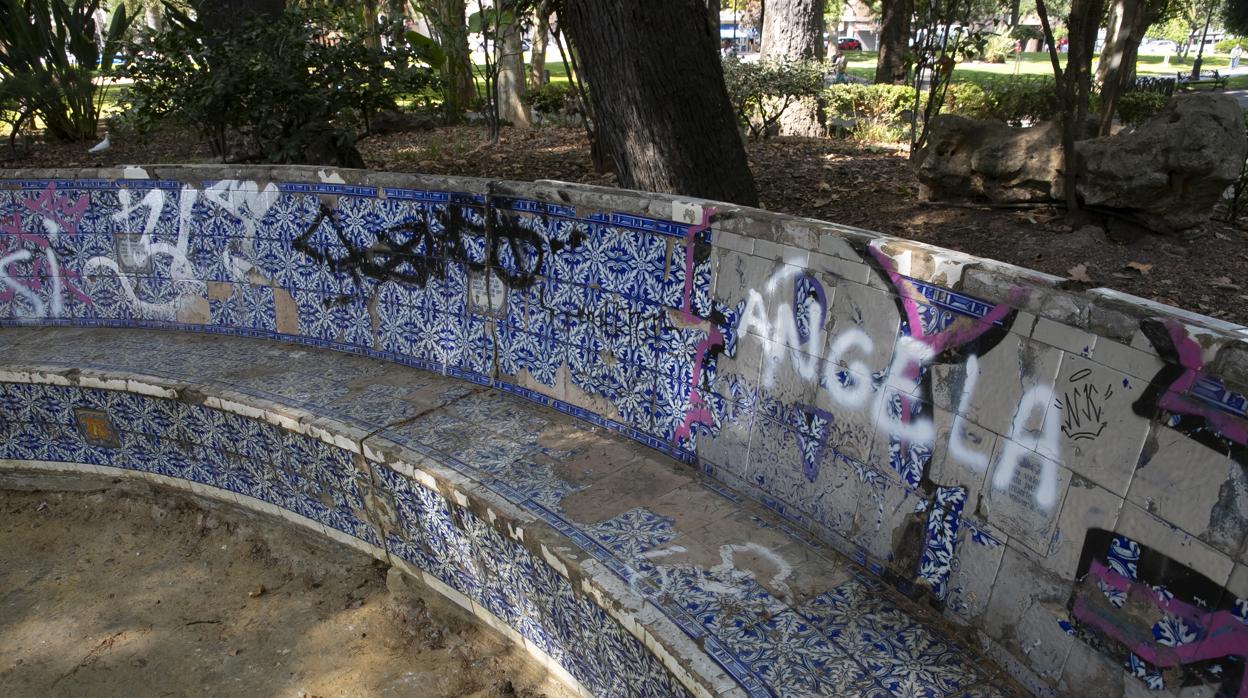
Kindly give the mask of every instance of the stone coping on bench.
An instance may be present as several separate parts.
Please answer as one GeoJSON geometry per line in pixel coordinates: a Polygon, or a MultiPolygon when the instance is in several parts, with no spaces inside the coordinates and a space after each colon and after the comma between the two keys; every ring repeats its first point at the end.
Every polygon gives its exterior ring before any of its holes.
{"type": "Polygon", "coordinates": [[[686,467],[608,432],[586,429],[573,418],[485,387],[358,357],[243,338],[103,329],[0,329],[4,356],[0,371],[0,461],[5,467],[139,477],[284,518],[398,566],[457,602],[526,648],[585,695],[881,695],[918,688],[930,695],[1009,695],[991,663],[943,632],[929,615],[830,550],[686,467]]]}
{"type": "Polygon", "coordinates": [[[1056,277],[853,228],[712,202],[554,182],[523,183],[292,167],[156,166],[96,170],[7,171],[0,186],[0,324],[165,329],[272,339],[362,354],[508,392],[612,431],[698,468],[704,476],[777,514],[791,528],[837,549],[898,589],[933,606],[969,630],[1034,693],[1117,693],[1137,684],[1172,692],[1199,685],[1235,694],[1247,680],[1248,619],[1248,364],[1244,328],[1103,289],[1079,291],[1056,277]]]}

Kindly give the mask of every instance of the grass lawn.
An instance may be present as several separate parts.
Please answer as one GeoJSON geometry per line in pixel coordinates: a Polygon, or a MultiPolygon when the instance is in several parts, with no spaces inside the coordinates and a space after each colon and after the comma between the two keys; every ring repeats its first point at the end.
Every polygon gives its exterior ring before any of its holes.
{"type": "MultiPolygon", "coordinates": [[[[1049,53],[1029,52],[1002,64],[982,63],[978,62],[960,63],[954,68],[954,80],[977,81],[1016,75],[1035,75],[1052,76],[1052,69],[1049,53]]],[[[1143,75],[1163,75],[1172,76],[1183,70],[1190,70],[1194,52],[1185,63],[1179,63],[1176,55],[1166,65],[1164,56],[1154,55],[1139,56],[1137,63],[1137,73],[1143,75]]],[[[873,79],[878,53],[873,50],[850,54],[847,71],[852,75],[868,79],[873,79]]],[[[1226,69],[1230,63],[1227,56],[1206,54],[1202,59],[1202,69],[1226,69]]],[[[1243,78],[1232,78],[1230,88],[1248,86],[1243,78]]],[[[1064,68],[1065,54],[1060,54],[1059,59],[1064,68]]]]}

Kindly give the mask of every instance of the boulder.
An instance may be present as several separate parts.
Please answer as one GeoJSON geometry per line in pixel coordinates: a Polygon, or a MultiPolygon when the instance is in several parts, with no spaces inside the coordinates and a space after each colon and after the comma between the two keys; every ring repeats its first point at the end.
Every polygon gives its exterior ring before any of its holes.
{"type": "Polygon", "coordinates": [[[1248,151],[1243,112],[1234,98],[1223,95],[1204,93],[1176,96],[1162,112],[1137,127],[1111,136],[1081,141],[1077,144],[1081,165],[1077,191],[1085,206],[1127,218],[1159,234],[1173,234],[1202,225],[1208,220],[1224,191],[1239,178],[1248,151]]]}
{"type": "Polygon", "coordinates": [[[1060,123],[1048,122],[1025,128],[1016,128],[994,120],[977,120],[951,115],[939,115],[931,122],[928,143],[918,158],[917,176],[922,186],[921,196],[930,200],[985,200],[996,203],[1032,202],[1059,199],[1063,196],[1061,133],[1060,123]]]}

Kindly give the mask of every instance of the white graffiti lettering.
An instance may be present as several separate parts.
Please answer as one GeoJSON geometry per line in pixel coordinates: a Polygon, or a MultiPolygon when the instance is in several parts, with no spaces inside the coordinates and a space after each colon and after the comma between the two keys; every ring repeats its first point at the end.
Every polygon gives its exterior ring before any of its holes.
{"type": "Polygon", "coordinates": [[[837,379],[841,364],[852,348],[864,354],[868,354],[874,350],[874,343],[864,331],[858,328],[850,328],[836,335],[829,349],[825,363],[823,385],[837,404],[850,409],[857,409],[865,406],[873,391],[869,378],[870,368],[863,361],[849,361],[846,365],[849,372],[849,378],[843,382],[837,379]]]}
{"type": "Polygon", "coordinates": [[[246,282],[248,272],[254,269],[254,242],[257,223],[277,201],[279,190],[270,183],[261,189],[255,182],[222,181],[200,191],[188,186],[183,187],[178,197],[177,236],[172,243],[158,238],[160,222],[167,203],[166,191],[154,188],[136,202],[128,189],[118,190],[120,209],[112,219],[128,227],[134,212],[147,212],[140,233],[126,232],[118,237],[120,262],[104,254],[85,261],[84,270],[88,272],[99,269],[111,271],[121,285],[131,309],[141,317],[148,319],[174,320],[184,299],[189,296],[202,296],[207,288],[188,256],[195,206],[201,197],[242,222],[244,232],[239,241],[240,255],[236,256],[228,243],[224,247],[221,260],[235,282],[246,282]],[[131,270],[152,264],[166,258],[175,298],[165,301],[153,302],[139,297],[131,270]]]}
{"type": "Polygon", "coordinates": [[[1061,430],[1059,421],[1049,415],[1049,407],[1053,402],[1053,386],[1034,386],[1025,392],[1015,413],[1010,436],[1003,450],[993,478],[993,489],[1002,490],[1010,487],[1017,471],[1025,459],[1036,458],[1041,460],[1040,480],[1034,491],[1035,502],[1045,510],[1051,510],[1056,503],[1057,493],[1057,465],[1050,459],[1042,457],[1036,452],[1043,448],[1048,452],[1056,453],[1060,447],[1061,430]],[[1042,423],[1039,430],[1027,429],[1027,420],[1037,413],[1041,415],[1042,423]]]}
{"type": "Polygon", "coordinates": [[[971,400],[978,377],[978,357],[971,355],[965,360],[965,377],[949,437],[948,447],[950,455],[968,466],[975,472],[984,473],[989,465],[989,456],[973,449],[966,444],[965,437],[967,429],[964,416],[972,403],[971,400]]]}

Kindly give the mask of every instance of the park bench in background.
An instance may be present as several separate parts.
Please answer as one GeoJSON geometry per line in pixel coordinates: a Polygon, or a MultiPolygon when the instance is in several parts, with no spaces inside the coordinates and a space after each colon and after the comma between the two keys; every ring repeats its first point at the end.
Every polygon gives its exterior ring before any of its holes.
{"type": "Polygon", "coordinates": [[[1190,89],[1200,85],[1212,85],[1214,89],[1223,89],[1227,86],[1228,76],[1223,76],[1216,70],[1201,70],[1197,78],[1192,78],[1189,72],[1181,72],[1177,74],[1177,83],[1182,87],[1190,89]]]}

